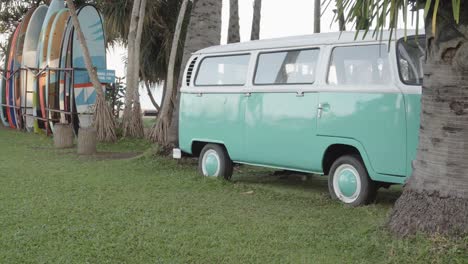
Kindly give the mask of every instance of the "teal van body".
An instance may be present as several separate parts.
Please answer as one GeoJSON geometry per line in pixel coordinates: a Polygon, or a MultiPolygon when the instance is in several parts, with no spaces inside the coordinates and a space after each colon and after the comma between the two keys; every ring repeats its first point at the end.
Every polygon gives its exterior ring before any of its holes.
{"type": "MultiPolygon", "coordinates": [[[[381,41],[369,37],[354,39],[355,33],[331,33],[281,39],[256,41],[208,48],[193,54],[185,72],[184,84],[181,90],[179,125],[179,147],[182,153],[197,156],[205,144],[212,143],[224,146],[231,160],[235,163],[247,164],[303,172],[327,175],[333,162],[340,156],[340,152],[355,151],[360,155],[370,178],[377,182],[402,184],[411,173],[411,163],[415,158],[418,140],[422,70],[421,50],[417,48],[402,50],[407,44],[401,40],[389,41],[390,35],[387,31],[381,41]],[[237,77],[227,77],[230,73],[237,77]],[[274,70],[277,63],[279,71],[274,70]],[[368,61],[368,57],[376,58],[368,61]]],[[[397,35],[403,37],[403,33],[398,30],[397,35]]]]}

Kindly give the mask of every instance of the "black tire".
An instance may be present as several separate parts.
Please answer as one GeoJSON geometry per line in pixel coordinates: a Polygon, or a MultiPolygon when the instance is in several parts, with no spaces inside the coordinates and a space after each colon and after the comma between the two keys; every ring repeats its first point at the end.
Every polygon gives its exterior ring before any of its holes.
{"type": "Polygon", "coordinates": [[[341,201],[341,202],[353,207],[363,206],[374,202],[377,194],[377,184],[371,180],[361,158],[356,155],[345,155],[336,160],[331,167],[328,179],[328,188],[332,199],[341,201]],[[341,182],[337,175],[345,172],[349,173],[356,178],[356,189],[350,196],[346,196],[342,191],[342,187],[337,185],[341,182]],[[355,175],[356,171],[358,175],[355,175]]]}
{"type": "Polygon", "coordinates": [[[223,146],[215,144],[207,144],[202,150],[199,159],[198,165],[198,169],[201,175],[208,177],[216,177],[220,179],[229,180],[231,179],[233,172],[233,163],[228,154],[226,150],[223,146]],[[208,158],[214,158],[217,162],[217,166],[215,172],[211,171],[212,172],[208,171],[207,166],[204,162],[206,163],[208,158]]]}

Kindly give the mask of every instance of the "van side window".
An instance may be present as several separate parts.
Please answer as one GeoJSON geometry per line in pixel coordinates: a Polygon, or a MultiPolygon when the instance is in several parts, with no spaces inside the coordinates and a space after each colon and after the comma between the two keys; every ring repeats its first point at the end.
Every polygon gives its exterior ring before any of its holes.
{"type": "Polygon", "coordinates": [[[337,47],[333,49],[328,74],[328,83],[335,85],[371,85],[386,84],[390,82],[391,78],[390,67],[388,59],[388,51],[387,46],[382,44],[383,45],[369,45],[357,46],[337,47]]]}
{"type": "Polygon", "coordinates": [[[232,55],[228,56],[205,57],[200,64],[197,76],[195,82],[195,86],[241,86],[246,83],[248,68],[250,59],[250,55],[232,55]]]}
{"type": "Polygon", "coordinates": [[[259,55],[254,84],[261,85],[286,84],[311,84],[315,82],[316,66],[319,55],[319,49],[311,49],[307,50],[299,50],[279,52],[263,53],[259,55]]]}

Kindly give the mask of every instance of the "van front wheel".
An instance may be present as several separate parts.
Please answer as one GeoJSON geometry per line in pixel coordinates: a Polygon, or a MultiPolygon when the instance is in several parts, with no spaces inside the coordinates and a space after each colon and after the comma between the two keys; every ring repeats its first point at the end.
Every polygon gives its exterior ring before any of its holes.
{"type": "Polygon", "coordinates": [[[370,179],[363,163],[359,157],[352,155],[349,155],[338,158],[333,164],[330,170],[328,181],[329,190],[331,197],[351,206],[362,206],[374,202],[376,196],[377,188],[375,182],[370,179]]]}
{"type": "Polygon", "coordinates": [[[206,177],[210,177],[221,178],[229,181],[232,176],[233,172],[233,164],[226,150],[222,146],[214,144],[208,144],[202,149],[201,154],[199,158],[199,172],[206,177]]]}

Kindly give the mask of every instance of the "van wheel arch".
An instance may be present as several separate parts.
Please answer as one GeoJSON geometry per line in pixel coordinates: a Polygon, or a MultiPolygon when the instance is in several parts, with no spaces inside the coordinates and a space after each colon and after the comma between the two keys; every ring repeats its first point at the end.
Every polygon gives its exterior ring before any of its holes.
{"type": "Polygon", "coordinates": [[[192,154],[193,157],[199,157],[204,147],[208,144],[213,144],[221,146],[226,151],[228,155],[230,155],[229,151],[223,143],[214,142],[198,141],[193,141],[191,146],[192,154]]]}
{"type": "Polygon", "coordinates": [[[359,150],[355,147],[350,145],[342,144],[333,144],[335,145],[330,145],[326,150],[322,160],[322,168],[325,175],[328,175],[333,164],[336,160],[343,156],[348,155],[352,155],[357,157],[362,160],[363,160],[362,156],[359,150]]]}

